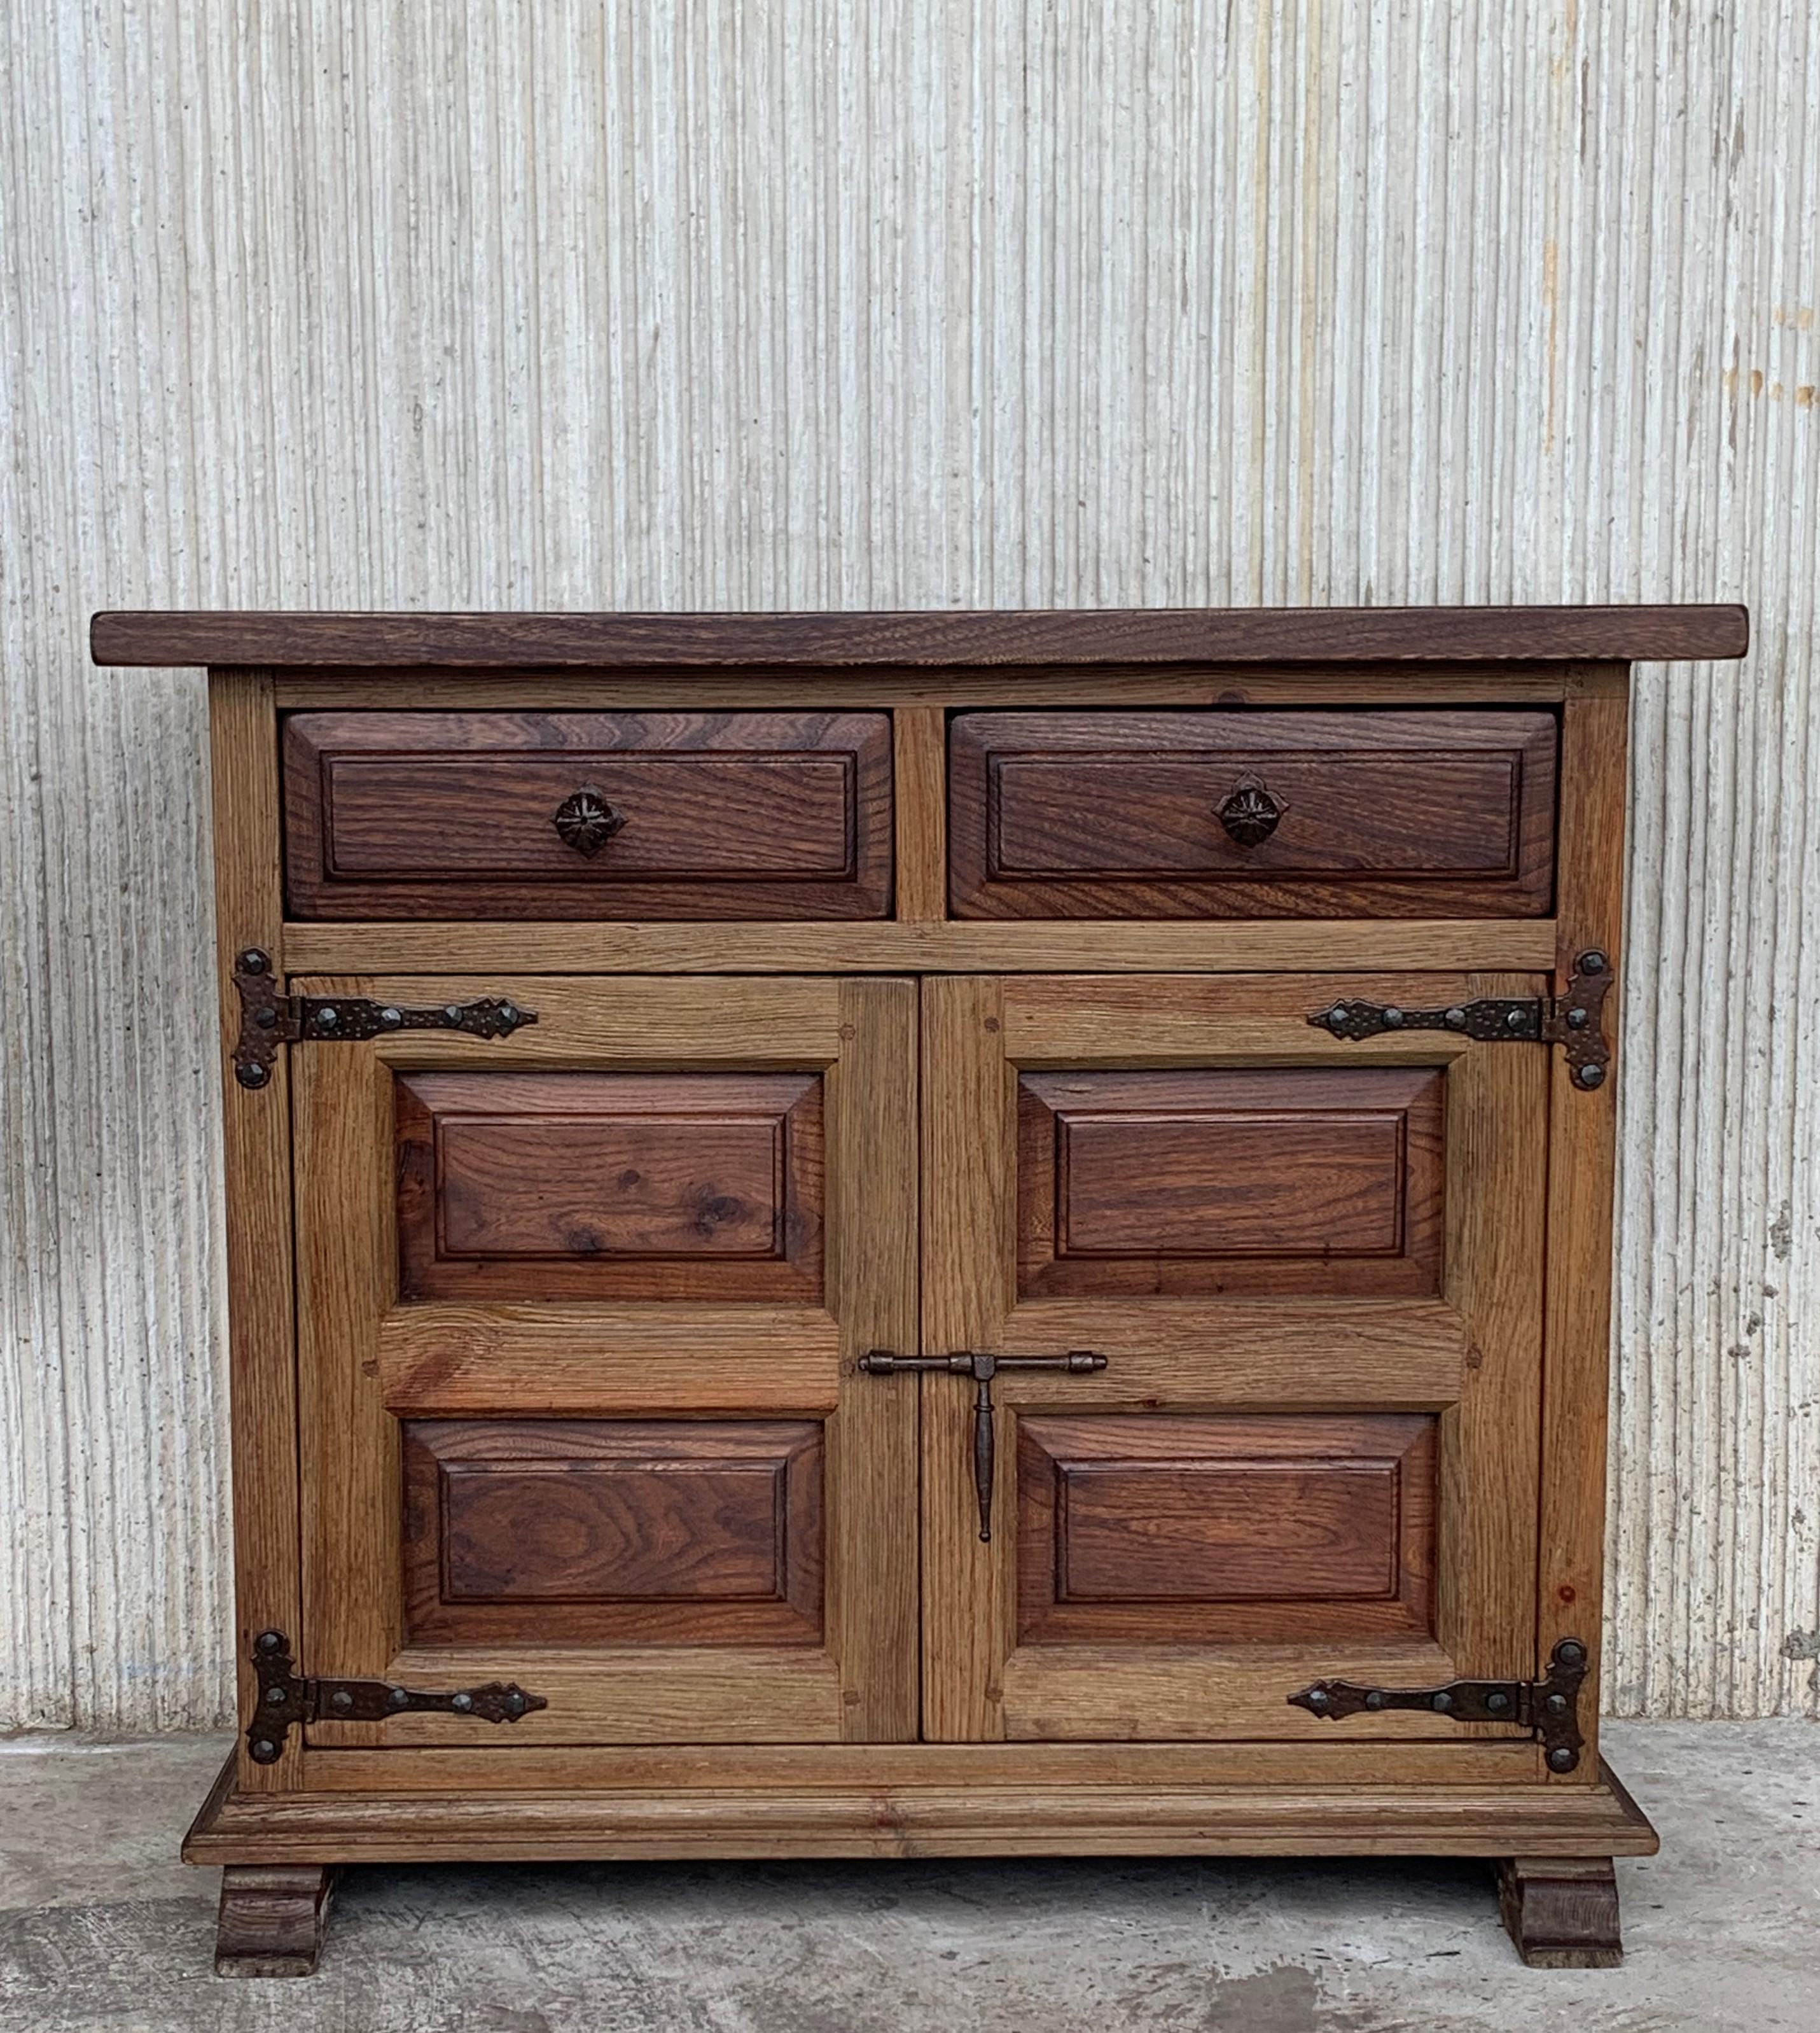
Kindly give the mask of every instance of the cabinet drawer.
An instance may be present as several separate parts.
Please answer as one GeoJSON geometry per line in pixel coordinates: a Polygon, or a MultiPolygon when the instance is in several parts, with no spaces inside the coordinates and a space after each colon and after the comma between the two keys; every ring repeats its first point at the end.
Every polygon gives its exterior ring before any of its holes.
{"type": "Polygon", "coordinates": [[[891,907],[892,820],[890,724],[885,713],[563,713],[332,712],[292,715],[284,732],[287,884],[290,912],[298,918],[479,917],[710,919],[882,918],[891,907]]]}
{"type": "Polygon", "coordinates": [[[950,731],[951,908],[957,917],[1258,917],[1542,915],[1552,905],[1557,726],[1552,714],[1533,711],[1319,712],[1209,709],[1160,713],[967,713],[955,717],[950,731]]]}

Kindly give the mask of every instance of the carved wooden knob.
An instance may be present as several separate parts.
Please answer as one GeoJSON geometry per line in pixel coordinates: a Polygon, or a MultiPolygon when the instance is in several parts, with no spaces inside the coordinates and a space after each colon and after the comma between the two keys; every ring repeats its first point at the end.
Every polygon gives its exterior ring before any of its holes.
{"type": "Polygon", "coordinates": [[[626,816],[611,804],[604,794],[595,787],[584,785],[571,794],[558,808],[551,821],[562,841],[586,857],[593,856],[626,823],[626,816]]]}
{"type": "Polygon", "coordinates": [[[1273,796],[1259,777],[1250,773],[1243,773],[1224,801],[1218,807],[1216,814],[1224,829],[1236,844],[1247,848],[1258,846],[1273,833],[1287,807],[1273,796]]]}

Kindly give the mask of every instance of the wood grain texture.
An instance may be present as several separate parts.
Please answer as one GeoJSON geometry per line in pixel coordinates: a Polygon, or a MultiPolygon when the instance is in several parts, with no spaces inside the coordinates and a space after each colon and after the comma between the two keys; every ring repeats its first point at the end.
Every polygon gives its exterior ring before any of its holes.
{"type": "MultiPolygon", "coordinates": [[[[1605,1556],[1605,1502],[1617,1086],[1624,1074],[1620,1053],[1605,1085],[1590,1093],[1575,1087],[1561,1058],[1549,1069],[1547,1209],[1549,1252],[1545,1305],[1538,1671],[1561,1637],[1579,1636],[1592,1648],[1581,1699],[1588,1750],[1575,1773],[1549,1776],[1556,1785],[1583,1784],[1593,1768],[1600,1703],[1605,1556]]],[[[1623,696],[1578,701],[1564,718],[1561,833],[1564,853],[1556,981],[1564,987],[1580,950],[1595,946],[1607,953],[1621,983],[1628,707],[1623,696]]],[[[1609,996],[1604,1016],[1608,1037],[1623,1035],[1616,995],[1609,996]]]]}
{"type": "MultiPolygon", "coordinates": [[[[1211,1409],[1269,1406],[1304,1410],[1342,1402],[1360,1408],[1437,1410],[1458,1398],[1470,1343],[1460,1314],[1445,1300],[1277,1297],[1213,1299],[1045,1298],[1021,1300],[1003,1323],[1000,1345],[1006,1353],[1033,1354],[1073,1348],[1118,1350],[1118,1361],[1102,1372],[1069,1379],[1067,1405],[1101,1410],[1149,1409],[1167,1401],[1211,1409]]],[[[994,1385],[1000,1402],[1017,1406],[1052,1389],[1041,1377],[1012,1371],[994,1385]]]]}
{"type": "Polygon", "coordinates": [[[409,1644],[811,1644],[822,1634],[823,1454],[821,1425],[808,1422],[510,1420],[409,1422],[404,1428],[405,1610],[409,1644]]]}
{"type": "Polygon", "coordinates": [[[936,923],[755,925],[398,923],[287,923],[285,938],[297,972],[497,969],[511,974],[775,974],[839,972],[1249,972],[1431,968],[1546,969],[1554,963],[1555,934],[1552,920],[1411,921],[1362,919],[1214,923],[1044,920],[936,923]]]}
{"type": "Polygon", "coordinates": [[[901,922],[940,921],[945,918],[947,904],[947,717],[940,707],[903,706],[892,714],[896,833],[896,914],[901,922]]]}
{"type": "Polygon", "coordinates": [[[858,1357],[873,1348],[910,1351],[917,1348],[920,1314],[918,988],[914,982],[844,979],[837,987],[843,1050],[827,1075],[829,1156],[828,1291],[840,1334],[840,1398],[828,1429],[828,1645],[841,1674],[841,1735],[850,1741],[901,1741],[917,1735],[920,1720],[919,1404],[916,1376],[871,1376],[857,1370],[858,1357]]]}
{"type": "Polygon", "coordinates": [[[1372,1638],[1231,1641],[1224,1644],[1142,1642],[1116,1639],[1022,1645],[1005,1659],[1002,1677],[1004,1728],[1007,1739],[1033,1742],[1186,1741],[1325,1742],[1342,1726],[1350,1742],[1432,1743],[1441,1750],[1463,1741],[1527,1739],[1513,1724],[1461,1724],[1419,1711],[1364,1713],[1334,1725],[1289,1704],[1287,1696],[1316,1678],[1333,1675],[1368,1685],[1436,1686],[1459,1676],[1459,1664],[1446,1648],[1418,1635],[1405,1634],[1372,1638]]]}
{"type": "Polygon", "coordinates": [[[1435,1432],[1432,1417],[1351,1413],[1210,1418],[1179,1415],[1022,1417],[1017,1423],[1018,1630],[1019,1642],[1222,1643],[1244,1640],[1346,1643],[1403,1635],[1429,1638],[1435,1563],[1435,1432]]]}
{"type": "Polygon", "coordinates": [[[91,621],[91,654],[98,664],[487,668],[542,670],[633,665],[671,668],[748,664],[988,665],[1007,663],[1178,662],[1190,659],[1272,662],[1336,657],[1429,661],[1479,657],[1554,661],[1609,657],[1630,661],[1741,656],[1747,643],[1747,616],[1741,606],[1583,606],[1282,608],[701,614],[102,612],[91,621]]]}
{"type": "Polygon", "coordinates": [[[1331,1739],[1280,1743],[883,1743],[592,1747],[417,1749],[402,1751],[313,1750],[306,1763],[306,1790],[348,1794],[607,1791],[722,1787],[731,1792],[876,1787],[1141,1785],[1224,1788],[1269,1784],[1307,1786],[1518,1786],[1533,1778],[1541,1760],[1534,1744],[1520,1739],[1407,1743],[1331,1739]]]}
{"type": "Polygon", "coordinates": [[[331,1865],[231,1865],[224,1869],[219,1897],[215,1956],[215,1972],[219,1977],[286,1978],[311,1975],[316,1970],[338,1873],[331,1865]]]}
{"type": "MultiPolygon", "coordinates": [[[[1001,1429],[1032,1418],[1126,1413],[1421,1412],[1435,1416],[1439,1512],[1433,1585],[1435,1645],[1411,1635],[1387,1683],[1526,1672],[1534,1616],[1533,1551],[1536,1494],[1544,1047],[1482,1046],[1462,1052],[1455,1033],[1396,1034],[1314,1057],[1355,1078],[1386,1066],[1445,1069],[1446,1229],[1439,1299],[1183,1298],[1142,1293],[1086,1299],[1017,1297],[1015,1236],[1007,1235],[1012,1110],[1018,1068],[1123,1073],[1132,1058],[1158,1059],[1194,1073],[1303,1058],[1307,1011],[1331,1000],[1335,986],[1290,975],[1208,978],[1013,977],[994,984],[992,1021],[952,1027],[937,1051],[925,1040],[926,1078],[950,1098],[951,1125],[931,1106],[925,1149],[931,1208],[952,1203],[946,1264],[928,1289],[974,1295],[953,1322],[992,1338],[944,1343],[1035,1354],[1089,1347],[1108,1358],[1103,1372],[1079,1378],[1011,1372],[996,1387],[1001,1429]],[[1383,1331],[1400,1302],[1416,1335],[1383,1331]]],[[[1219,1647],[1155,1635],[1147,1642],[1017,1644],[1012,1627],[1016,1531],[1007,1511],[988,1548],[968,1544],[967,1393],[925,1385],[925,1593],[947,1677],[972,1672],[972,1689],[946,1693],[970,1735],[1211,1738],[1243,1731],[1279,1738],[1296,1728],[1273,1711],[1294,1687],[1276,1675],[1337,1673],[1331,1640],[1297,1650],[1293,1616],[1274,1631],[1283,1656],[1225,1671],[1219,1702],[1207,1698],[1219,1647]]],[[[1536,988],[1533,977],[1365,976],[1340,992],[1411,1006],[1536,988]]]]}
{"type": "MultiPolygon", "coordinates": [[[[306,1672],[339,1677],[379,1677],[402,1640],[401,1473],[398,1424],[386,1409],[376,1359],[381,1323],[396,1301],[398,1261],[393,1172],[393,1082],[390,1069],[373,1045],[339,1043],[331,1048],[293,1054],[298,1358],[297,1445],[303,1508],[303,1612],[297,1651],[306,1672]]],[[[344,995],[372,992],[362,977],[313,977],[293,982],[297,992],[344,995]]],[[[377,1725],[347,1724],[357,1740],[377,1740],[377,1725]]],[[[440,987],[418,983],[440,999],[440,987]]]]}
{"type": "MultiPolygon", "coordinates": [[[[1437,1571],[1437,1627],[1443,1643],[1460,1659],[1463,1675],[1518,1678],[1530,1672],[1528,1634],[1535,1619],[1534,1532],[1538,1501],[1541,1316],[1545,1223],[1545,1095],[1554,1048],[1498,1045],[1463,1055],[1448,1067],[1447,1139],[1449,1171],[1444,1297],[1457,1310],[1469,1342],[1458,1402],[1441,1420],[1440,1503],[1441,1543],[1451,1550],[1437,1571]]],[[[1453,985],[1455,998],[1535,994],[1544,984],[1533,977],[1477,975],[1453,985]]]]}
{"type": "MultiPolygon", "coordinates": [[[[215,1795],[187,1834],[183,1855],[191,1863],[283,1862],[297,1857],[367,1862],[980,1855],[1498,1855],[1500,1842],[1518,1845],[1525,1856],[1653,1855],[1659,1846],[1650,1824],[1606,1772],[1595,1788],[1399,1784],[1391,1786],[1234,1785],[1216,1791],[1158,1781],[1149,1785],[820,1787],[734,1792],[723,1788],[661,1788],[604,1795],[577,1790],[484,1795],[215,1795]]],[[[1434,1750],[1434,1772],[1447,1769],[1446,1753],[1434,1750]]]]}
{"type": "MultiPolygon", "coordinates": [[[[249,1654],[253,1636],[265,1628],[297,1629],[301,1616],[295,1327],[291,1291],[293,1271],[289,1069],[282,1054],[266,1088],[249,1091],[233,1078],[230,1060],[241,1024],[241,1001],[232,980],[236,954],[249,946],[264,949],[282,966],[282,911],[275,725],[270,674],[224,669],[210,678],[211,743],[225,1189],[233,1213],[225,1230],[234,1562],[236,1710],[242,1719],[252,1716],[260,1691],[249,1654]]],[[[240,1751],[239,1784],[250,1792],[282,1789],[300,1782],[301,1748],[293,1736],[277,1762],[260,1766],[240,1751]]]]}
{"type": "Polygon", "coordinates": [[[1517,1856],[1498,1860],[1500,1916],[1525,1965],[1557,1970],[1618,1967],[1623,1960],[1618,1893],[1611,1859],[1606,1858],[1568,1859],[1517,1856]]]}
{"type": "MultiPolygon", "coordinates": [[[[721,983],[710,1001],[687,980],[545,983],[536,1024],[491,1053],[489,1043],[425,1031],[302,1054],[297,1164],[310,1340],[304,1458],[311,1534],[303,1657],[310,1668],[434,1686],[514,1678],[551,1702],[519,1735],[531,1743],[833,1740],[884,1709],[903,1716],[914,1681],[915,1651],[899,1610],[911,1601],[914,1398],[876,1394],[876,1380],[838,1374],[841,1332],[865,1332],[914,1294],[914,990],[906,983],[773,979],[721,983]],[[747,1074],[753,1058],[775,1051],[787,1061],[850,1061],[855,1079],[828,1074],[829,1140],[846,1183],[830,1200],[830,1286],[854,1323],[840,1330],[824,1311],[755,1305],[398,1302],[391,1151],[394,1083],[431,1065],[559,1074],[582,1063],[610,1075],[677,1059],[701,1073],[747,1074]],[[664,1419],[689,1404],[734,1414],[810,1413],[860,1392],[858,1458],[843,1464],[839,1416],[829,1432],[827,1622],[830,1646],[590,1642],[551,1653],[519,1641],[503,1646],[404,1645],[397,1396],[479,1419],[521,1419],[541,1409],[664,1419]],[[850,1492],[860,1522],[843,1522],[850,1492]]],[[[473,1724],[432,1714],[370,1724],[317,1724],[312,1743],[459,1745],[473,1724]]],[[[447,983],[407,976],[335,982],[334,993],[372,993],[405,1002],[445,999],[447,983]]]]}
{"type": "Polygon", "coordinates": [[[308,1745],[354,1750],[357,1747],[490,1749],[686,1744],[829,1743],[839,1739],[843,1719],[839,1666],[825,1649],[802,1645],[624,1644],[537,1646],[515,1642],[497,1649],[472,1645],[412,1645],[388,1660],[384,1677],[415,1686],[448,1687],[513,1679],[547,1698],[549,1708],[528,1713],[511,1726],[509,1744],[500,1731],[446,1713],[407,1713],[376,1724],[320,1720],[308,1726],[308,1745]]]}
{"type": "Polygon", "coordinates": [[[884,714],[481,713],[379,712],[293,714],[284,725],[287,897],[298,917],[551,915],[682,918],[885,917],[890,908],[893,826],[890,724],[884,714]],[[566,799],[584,788],[600,793],[620,826],[591,853],[568,844],[555,822],[566,799]]]}
{"type": "Polygon", "coordinates": [[[379,697],[397,709],[491,711],[675,711],[680,702],[697,710],[839,709],[873,710],[1052,706],[1080,708],[1265,706],[1411,707],[1456,705],[1544,707],[1598,687],[1609,665],[1545,662],[1355,662],[1332,657],[1270,665],[1191,659],[1179,664],[1138,664],[1110,659],[1092,664],[960,667],[758,665],[725,668],[589,668],[575,675],[514,669],[407,668],[350,666],[276,669],[274,694],[280,710],[368,710],[379,697]]]}
{"type": "Polygon", "coordinates": [[[1018,1288],[1020,1295],[1428,1294],[1439,1290],[1443,1200],[1442,1078],[1434,1069],[1372,1067],[1353,1071],[1307,1068],[1249,1071],[1024,1073],[1018,1080],[1018,1288]]]}
{"type": "Polygon", "coordinates": [[[480,1042],[458,1032],[427,1031],[383,1035],[371,1047],[382,1061],[402,1071],[596,1070],[607,1073],[726,1069],[744,1073],[816,1069],[838,1058],[841,1047],[836,983],[826,979],[779,973],[757,979],[727,978],[718,982],[711,998],[690,983],[615,976],[437,974],[429,979],[389,969],[365,979],[360,993],[397,1003],[506,997],[539,1019],[505,1039],[480,1042]]]}
{"type": "Polygon", "coordinates": [[[1375,1065],[1448,1065],[1472,1046],[1454,1033],[1384,1033],[1362,1046],[1307,1023],[1307,1015],[1340,999],[1364,998],[1419,1009],[1449,992],[1445,974],[1306,975],[1292,969],[1268,974],[1009,976],[1003,981],[1005,1050],[1022,1069],[1197,1068],[1205,1065],[1360,1067],[1375,1065]],[[1209,1061],[1210,1040],[1217,1028],[1217,1061],[1209,1061]]]}
{"type": "Polygon", "coordinates": [[[426,1301],[392,1308],[380,1322],[374,1365],[388,1411],[423,1417],[482,1414],[499,1410],[501,1374],[510,1375],[512,1410],[518,1415],[623,1413],[651,1410],[660,1379],[662,1406],[678,1413],[752,1412],[818,1413],[833,1411],[838,1402],[840,1349],[839,1324],[822,1308],[724,1305],[509,1301],[477,1305],[426,1301]]]}
{"type": "MultiPolygon", "coordinates": [[[[1003,987],[995,979],[938,977],[923,982],[921,996],[923,1256],[921,1266],[923,1353],[997,1349],[1014,1295],[1015,1097],[1003,1051],[1003,987]]],[[[1011,1646],[1011,1534],[1000,1526],[993,1544],[981,1544],[971,1475],[972,1393],[953,1377],[921,1379],[922,1734],[930,1740],[988,1740],[1004,1735],[1000,1665],[1011,1646]]],[[[999,1477],[999,1512],[1008,1524],[1009,1476],[999,1477]]]]}
{"type": "Polygon", "coordinates": [[[1549,713],[1486,711],[1332,713],[1231,710],[1196,713],[962,713],[951,724],[951,904],[956,917],[1542,915],[1552,899],[1556,724],[1549,713]],[[1247,843],[1230,837],[1220,815],[1227,799],[1248,784],[1272,800],[1280,816],[1268,837],[1247,843]]]}
{"type": "Polygon", "coordinates": [[[824,1163],[821,1080],[814,1075],[534,1073],[403,1073],[395,1084],[402,1297],[412,1299],[711,1299],[813,1303],[821,1297],[824,1163]]]}

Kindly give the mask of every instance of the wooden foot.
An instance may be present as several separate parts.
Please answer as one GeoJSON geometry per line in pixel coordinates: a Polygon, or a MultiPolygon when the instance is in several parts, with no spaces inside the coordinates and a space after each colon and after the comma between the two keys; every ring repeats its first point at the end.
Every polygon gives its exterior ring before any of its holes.
{"type": "Polygon", "coordinates": [[[1543,1968],[1599,1968],[1616,1967],[1622,1962],[1619,1905],[1613,1863],[1609,1858],[1542,1859],[1520,1856],[1500,1859],[1498,1864],[1500,1915],[1525,1964],[1543,1968]]]}
{"type": "Polygon", "coordinates": [[[227,1866],[223,1871],[215,1967],[220,1977],[305,1977],[315,1971],[336,1874],[333,1866],[227,1866]]]}

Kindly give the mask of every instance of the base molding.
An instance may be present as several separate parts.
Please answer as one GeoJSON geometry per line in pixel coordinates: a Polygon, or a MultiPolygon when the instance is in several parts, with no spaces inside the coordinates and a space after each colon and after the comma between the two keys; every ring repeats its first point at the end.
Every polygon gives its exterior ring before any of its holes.
{"type": "Polygon", "coordinates": [[[186,1837],[182,1854],[191,1863],[228,1865],[371,1862],[761,1859],[788,1857],[1122,1855],[1413,1855],[1535,1859],[1654,1855],[1658,1845],[1654,1828],[1605,1766],[1594,1785],[1237,1787],[918,1785],[635,1789],[586,1792],[465,1791],[449,1793],[236,1792],[231,1760],[186,1837]]]}

